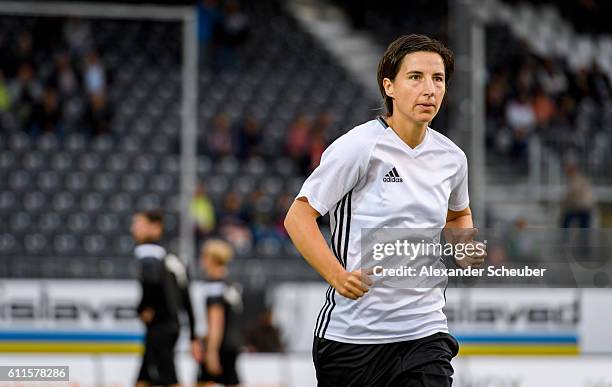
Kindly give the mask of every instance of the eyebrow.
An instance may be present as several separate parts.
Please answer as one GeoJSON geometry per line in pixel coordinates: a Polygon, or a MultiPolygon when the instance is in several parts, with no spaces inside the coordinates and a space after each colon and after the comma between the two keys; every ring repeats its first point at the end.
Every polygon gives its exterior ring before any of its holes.
{"type": "MultiPolygon", "coordinates": [[[[408,71],[407,74],[407,75],[414,74],[419,75],[423,75],[425,74],[421,71],[417,71],[416,70],[412,71],[408,71]]],[[[436,72],[438,73],[434,73],[433,76],[440,76],[445,77],[445,75],[444,73],[436,72]]]]}

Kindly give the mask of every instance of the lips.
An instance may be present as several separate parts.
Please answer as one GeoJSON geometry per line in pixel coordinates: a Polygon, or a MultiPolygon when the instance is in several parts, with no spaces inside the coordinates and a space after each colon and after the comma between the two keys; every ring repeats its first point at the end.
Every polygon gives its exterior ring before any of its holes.
{"type": "Polygon", "coordinates": [[[431,103],[420,103],[422,104],[418,104],[416,105],[424,108],[435,108],[435,104],[431,103]]]}

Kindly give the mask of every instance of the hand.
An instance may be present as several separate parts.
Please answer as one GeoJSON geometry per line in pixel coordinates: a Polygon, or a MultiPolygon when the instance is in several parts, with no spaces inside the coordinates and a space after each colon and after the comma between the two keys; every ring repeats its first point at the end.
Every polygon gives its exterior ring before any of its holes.
{"type": "Polygon", "coordinates": [[[484,263],[485,259],[487,255],[486,251],[486,247],[482,242],[474,241],[474,237],[478,232],[477,228],[464,230],[459,236],[457,244],[463,244],[462,257],[455,257],[457,265],[462,268],[475,267],[481,267],[484,263]]]}
{"type": "Polygon", "coordinates": [[[203,359],[203,354],[202,347],[199,340],[195,339],[191,341],[191,353],[194,359],[197,363],[201,363],[203,359]]]}
{"type": "Polygon", "coordinates": [[[216,376],[221,374],[223,370],[220,363],[219,356],[217,351],[207,351],[205,361],[205,366],[207,370],[211,375],[216,376]]]}
{"type": "Polygon", "coordinates": [[[352,272],[348,272],[344,270],[335,278],[333,279],[331,284],[340,295],[355,300],[361,297],[369,291],[369,287],[372,283],[371,279],[364,273],[360,270],[356,270],[352,272]]]}
{"type": "Polygon", "coordinates": [[[140,314],[140,319],[147,325],[151,323],[154,317],[155,313],[154,309],[150,308],[145,308],[140,314]]]}

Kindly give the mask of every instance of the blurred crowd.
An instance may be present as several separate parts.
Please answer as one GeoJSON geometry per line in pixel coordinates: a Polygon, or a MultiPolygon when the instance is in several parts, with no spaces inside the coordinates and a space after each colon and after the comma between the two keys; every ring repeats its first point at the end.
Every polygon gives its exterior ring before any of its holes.
{"type": "Polygon", "coordinates": [[[90,24],[79,19],[68,19],[65,23],[43,22],[36,23],[33,28],[14,31],[10,29],[0,30],[0,51],[3,57],[0,63],[0,114],[2,118],[2,126],[20,128],[35,136],[43,132],[51,132],[63,137],[66,130],[79,130],[91,136],[106,132],[109,128],[111,113],[107,98],[107,74],[93,41],[90,24]]]}
{"type": "Polygon", "coordinates": [[[238,50],[248,39],[250,24],[249,16],[242,10],[238,0],[200,0],[198,4],[198,34],[200,62],[204,64],[212,70],[218,72],[225,68],[238,66],[240,64],[238,50]]]}
{"type": "MultiPolygon", "coordinates": [[[[548,3],[559,9],[562,17],[572,23],[577,32],[581,33],[594,34],[609,33],[610,31],[608,16],[612,13],[612,2],[606,0],[529,0],[529,2],[537,4],[548,3]]],[[[511,4],[520,4],[527,0],[503,0],[511,4]]]]}
{"type": "MultiPolygon", "coordinates": [[[[207,195],[205,184],[201,184],[196,191],[191,210],[197,225],[197,234],[200,239],[213,235],[220,236],[232,242],[236,250],[243,251],[267,243],[278,244],[289,240],[283,225],[284,217],[293,199],[293,193],[283,192],[277,198],[273,198],[256,189],[243,198],[237,192],[228,192],[218,205],[207,195]]],[[[328,131],[332,121],[332,113],[324,112],[315,117],[304,114],[299,115],[285,131],[284,150],[277,152],[276,157],[285,155],[296,165],[298,174],[304,176],[313,171],[319,164],[323,153],[329,143],[328,131]]],[[[235,156],[244,162],[252,158],[266,158],[261,148],[262,139],[261,124],[256,117],[249,115],[239,125],[232,125],[227,115],[222,113],[215,117],[213,125],[204,141],[205,153],[215,161],[227,156],[235,156]]]]}
{"type": "Polygon", "coordinates": [[[563,150],[579,147],[588,137],[612,127],[612,91],[608,77],[594,64],[590,67],[576,70],[568,68],[566,62],[552,58],[541,58],[529,52],[524,43],[519,48],[502,57],[490,65],[486,93],[487,115],[487,146],[501,153],[511,155],[516,161],[525,162],[527,155],[527,147],[529,136],[536,132],[546,141],[563,150]]]}

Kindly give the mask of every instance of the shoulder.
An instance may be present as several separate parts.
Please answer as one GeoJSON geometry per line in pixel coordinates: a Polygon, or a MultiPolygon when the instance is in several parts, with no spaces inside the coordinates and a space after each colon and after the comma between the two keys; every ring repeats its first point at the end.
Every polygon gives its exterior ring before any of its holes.
{"type": "Polygon", "coordinates": [[[329,151],[336,150],[355,151],[351,155],[358,156],[368,156],[370,151],[377,142],[379,137],[385,132],[385,128],[375,120],[371,120],[360,125],[356,126],[345,133],[332,142],[332,143],[328,148],[329,151]]]}
{"type": "Polygon", "coordinates": [[[429,131],[433,141],[438,147],[446,151],[449,155],[457,160],[461,164],[467,164],[467,157],[464,151],[450,139],[448,137],[433,129],[429,128],[429,131]]]}

